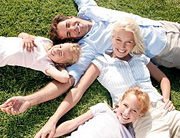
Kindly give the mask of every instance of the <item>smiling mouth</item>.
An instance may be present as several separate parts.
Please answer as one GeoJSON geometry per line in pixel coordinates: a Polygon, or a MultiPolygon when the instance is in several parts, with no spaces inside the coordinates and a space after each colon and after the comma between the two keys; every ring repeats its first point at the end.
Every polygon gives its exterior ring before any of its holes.
{"type": "Polygon", "coordinates": [[[130,118],[128,117],[127,117],[123,115],[122,114],[122,118],[125,120],[128,120],[130,118]]]}
{"type": "Polygon", "coordinates": [[[116,50],[120,53],[125,53],[125,50],[122,50],[118,49],[116,50]]]}
{"type": "Polygon", "coordinates": [[[77,34],[80,34],[80,28],[79,23],[76,23],[75,27],[76,25],[76,30],[77,34]]]}
{"type": "Polygon", "coordinates": [[[51,55],[54,56],[55,54],[54,55],[54,50],[52,48],[51,53],[51,55]]]}

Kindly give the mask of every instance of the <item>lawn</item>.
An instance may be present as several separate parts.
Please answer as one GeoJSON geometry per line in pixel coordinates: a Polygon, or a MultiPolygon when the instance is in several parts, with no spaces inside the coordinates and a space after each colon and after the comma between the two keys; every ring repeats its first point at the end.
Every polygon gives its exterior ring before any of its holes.
{"type": "MultiPolygon", "coordinates": [[[[5,0],[1,0],[0,9],[0,35],[9,37],[16,36],[21,32],[26,32],[38,36],[49,37],[48,31],[51,20],[53,16],[59,13],[66,15],[70,15],[77,16],[77,11],[76,6],[72,0],[5,0]]],[[[8,115],[4,113],[0,112],[0,138],[32,138],[41,128],[47,121],[55,111],[60,103],[62,101],[66,94],[65,94],[58,98],[42,104],[32,107],[25,112],[21,114],[17,115],[8,115]]],[[[13,96],[20,95],[28,95],[41,88],[51,81],[52,79],[44,75],[43,73],[29,69],[20,67],[5,66],[0,68],[0,105],[7,99],[13,96]]],[[[180,21],[180,0],[122,0],[124,1],[116,0],[96,0],[97,4],[104,7],[133,13],[141,16],[159,20],[167,20],[176,22],[180,21]]],[[[107,91],[96,81],[95,81],[88,90],[83,97],[79,103],[70,111],[64,116],[60,119],[59,123],[64,121],[68,119],[71,119],[87,111],[90,106],[100,102],[106,101],[110,104],[111,102],[110,97],[107,91]]],[[[159,68],[168,76],[171,82],[172,88],[171,98],[175,105],[177,110],[180,110],[180,71],[174,68],[170,69],[162,67],[159,68]]],[[[158,83],[153,80],[153,85],[160,91],[158,83]]]]}

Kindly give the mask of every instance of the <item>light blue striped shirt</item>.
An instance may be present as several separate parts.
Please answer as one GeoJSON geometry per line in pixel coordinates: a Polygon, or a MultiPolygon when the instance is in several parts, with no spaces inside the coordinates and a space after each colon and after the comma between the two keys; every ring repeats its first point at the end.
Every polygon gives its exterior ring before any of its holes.
{"type": "Polygon", "coordinates": [[[120,98],[121,98],[125,91],[135,86],[139,86],[144,92],[147,92],[150,98],[151,102],[156,102],[159,100],[163,98],[153,86],[150,78],[150,74],[148,69],[146,65],[149,63],[150,59],[144,55],[136,55],[132,56],[131,60],[127,62],[128,61],[121,60],[117,58],[112,58],[108,55],[107,54],[103,54],[98,56],[92,61],[98,68],[100,72],[100,76],[98,77],[98,81],[109,91],[112,98],[113,104],[113,105],[117,104],[120,98]]]}
{"type": "Polygon", "coordinates": [[[78,62],[70,67],[67,68],[70,75],[74,77],[75,81],[75,85],[76,84],[81,76],[95,57],[97,54],[101,54],[108,51],[108,52],[112,52],[112,44],[111,33],[113,26],[115,22],[120,20],[124,16],[133,18],[139,25],[140,27],[141,33],[144,38],[145,42],[144,42],[146,47],[145,51],[147,56],[151,58],[157,55],[163,50],[166,45],[166,41],[165,32],[161,26],[160,22],[141,17],[133,14],[104,8],[97,5],[95,1],[91,0],[74,0],[78,7],[79,13],[78,12],[78,17],[86,20],[92,21],[93,25],[89,33],[82,38],[79,42],[82,48],[82,54],[78,62]]]}

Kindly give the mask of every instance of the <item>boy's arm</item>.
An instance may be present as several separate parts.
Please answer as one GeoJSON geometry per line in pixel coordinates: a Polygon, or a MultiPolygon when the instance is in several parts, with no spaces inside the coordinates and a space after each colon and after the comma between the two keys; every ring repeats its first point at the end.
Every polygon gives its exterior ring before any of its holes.
{"type": "Polygon", "coordinates": [[[37,36],[31,35],[27,33],[21,32],[23,33],[21,33],[17,36],[23,39],[23,48],[25,49],[29,52],[33,51],[34,49],[34,45],[36,48],[36,43],[35,45],[34,41],[36,37],[37,36]]]}
{"type": "Polygon", "coordinates": [[[68,82],[70,77],[67,71],[65,70],[67,69],[62,69],[61,67],[61,70],[56,69],[58,68],[52,67],[48,69],[47,68],[46,73],[56,80],[62,83],[67,83],[68,82]]]}
{"type": "Polygon", "coordinates": [[[93,114],[91,110],[88,110],[87,112],[82,115],[81,115],[78,117],[74,119],[67,121],[63,123],[57,127],[56,132],[54,137],[58,137],[69,133],[76,129],[77,128],[82,124],[93,117],[93,114]]]}
{"type": "Polygon", "coordinates": [[[172,101],[170,101],[170,95],[171,89],[170,82],[166,75],[158,68],[151,62],[149,62],[149,64],[147,66],[149,70],[152,77],[159,82],[160,82],[160,85],[163,97],[163,101],[167,104],[165,104],[165,109],[172,110],[174,110],[174,107],[172,101]]]}

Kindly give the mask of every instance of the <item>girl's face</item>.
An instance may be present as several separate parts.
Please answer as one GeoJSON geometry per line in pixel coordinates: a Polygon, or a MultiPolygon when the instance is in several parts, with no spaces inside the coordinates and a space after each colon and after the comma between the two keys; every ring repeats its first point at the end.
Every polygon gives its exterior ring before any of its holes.
{"type": "Polygon", "coordinates": [[[127,60],[125,59],[130,60],[128,59],[126,59],[130,56],[128,55],[135,45],[135,42],[133,33],[129,31],[127,31],[123,29],[122,29],[119,31],[114,33],[113,40],[113,52],[112,57],[115,58],[119,58],[125,60],[127,60]]]}
{"type": "Polygon", "coordinates": [[[141,116],[143,115],[140,115],[140,111],[138,107],[139,106],[137,97],[134,94],[130,93],[129,93],[119,105],[117,113],[116,112],[117,117],[121,124],[125,124],[133,122],[141,116]]]}
{"type": "Polygon", "coordinates": [[[57,63],[65,63],[68,61],[66,60],[71,60],[73,58],[70,51],[71,46],[68,44],[59,44],[61,45],[56,45],[51,48],[47,53],[49,58],[53,61],[57,63]]]}

